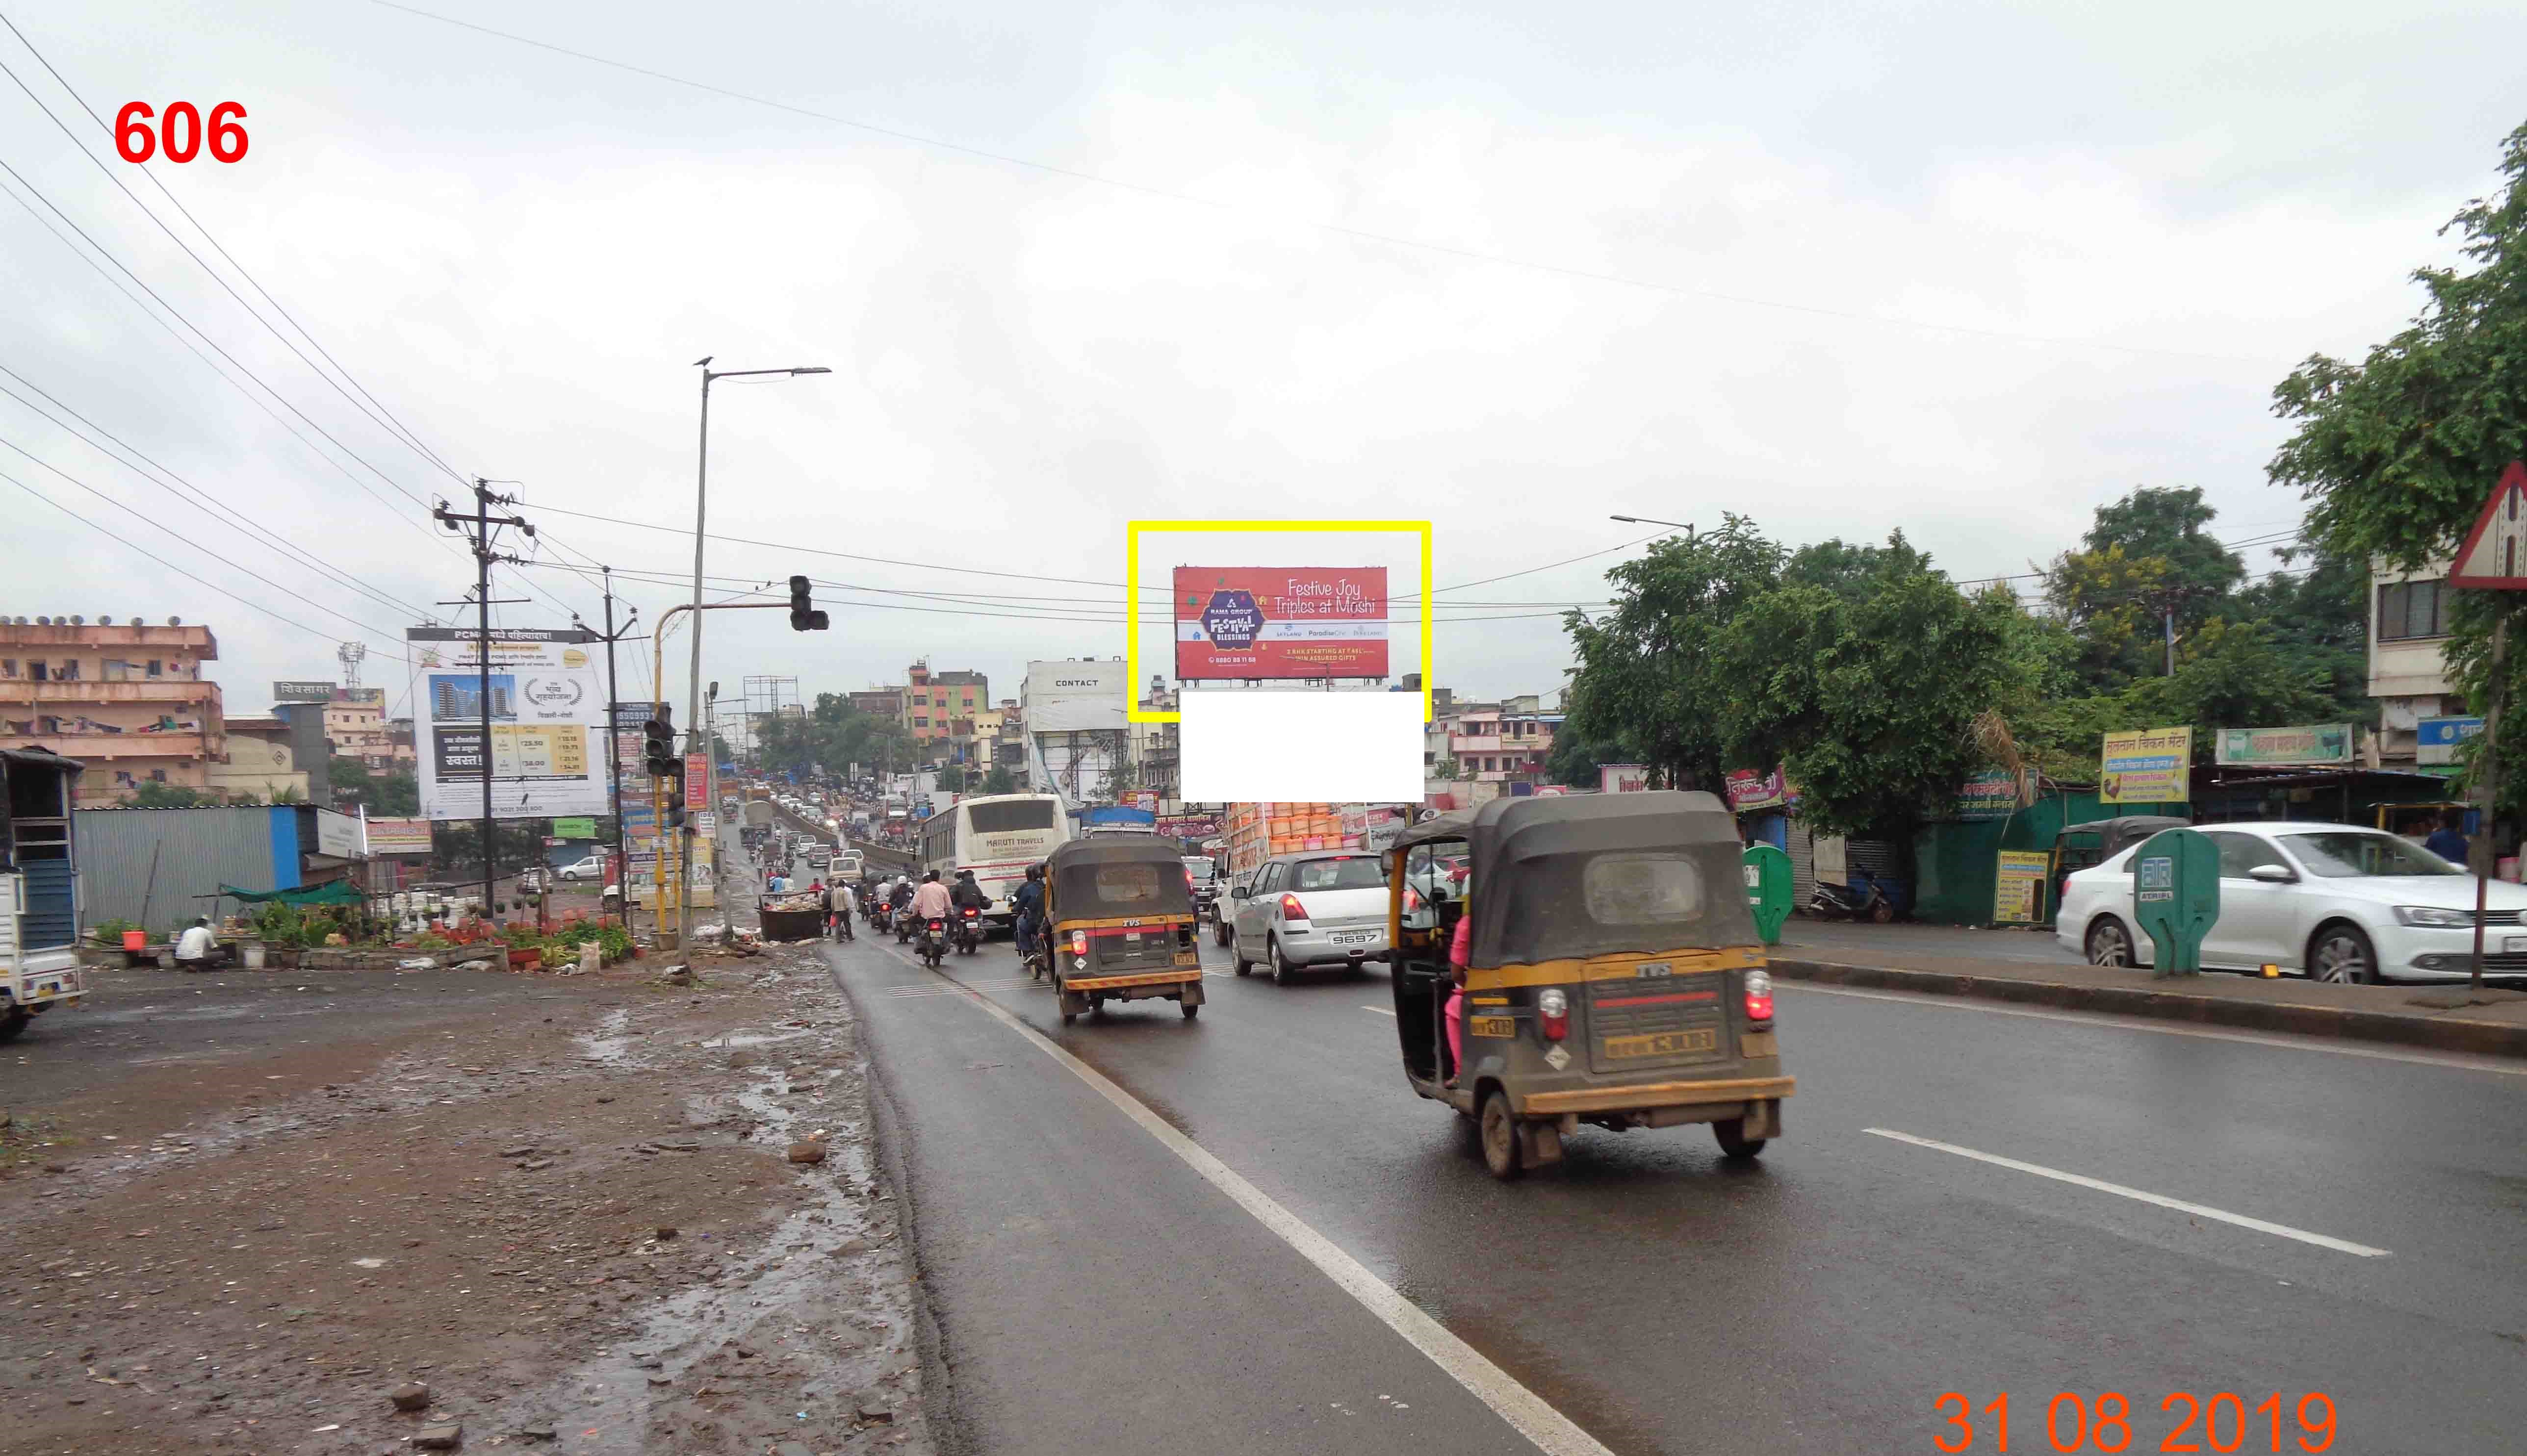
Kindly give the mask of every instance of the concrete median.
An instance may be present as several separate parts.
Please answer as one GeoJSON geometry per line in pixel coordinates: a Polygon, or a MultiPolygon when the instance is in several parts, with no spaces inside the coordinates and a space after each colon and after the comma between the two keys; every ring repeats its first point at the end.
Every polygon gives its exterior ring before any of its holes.
{"type": "Polygon", "coordinates": [[[1828,959],[1798,953],[1770,959],[1775,975],[1824,984],[1977,998],[2062,1010],[2133,1015],[2218,1027],[2332,1037],[2490,1056],[2527,1058],[2527,993],[2496,988],[2476,992],[2463,985],[2332,985],[2292,978],[2270,979],[2217,971],[2160,980],[2147,971],[2075,964],[2054,966],[1944,957],[1828,959]]]}

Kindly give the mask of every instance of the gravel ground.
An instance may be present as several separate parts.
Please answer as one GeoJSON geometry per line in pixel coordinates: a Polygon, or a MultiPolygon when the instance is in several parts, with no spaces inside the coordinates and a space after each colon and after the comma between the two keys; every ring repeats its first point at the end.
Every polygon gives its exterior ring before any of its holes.
{"type": "Polygon", "coordinates": [[[392,1452],[454,1435],[464,1449],[522,1445],[567,1453],[928,1452],[909,1262],[898,1241],[894,1199],[870,1152],[865,1067],[850,1009],[806,946],[700,962],[701,984],[670,987],[635,964],[589,977],[492,974],[109,973],[89,1012],[55,1016],[9,1050],[11,1124],[0,1132],[0,1208],[15,1235],[0,1285],[11,1339],[0,1355],[0,1452],[392,1452]]]}

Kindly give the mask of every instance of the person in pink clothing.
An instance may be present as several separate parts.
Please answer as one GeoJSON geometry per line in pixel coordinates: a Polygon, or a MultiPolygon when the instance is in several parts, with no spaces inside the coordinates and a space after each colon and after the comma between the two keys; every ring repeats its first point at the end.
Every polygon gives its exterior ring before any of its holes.
{"type": "Polygon", "coordinates": [[[1462,1070],[1465,1018],[1465,991],[1470,944],[1470,898],[1461,901],[1461,912],[1452,937],[1448,959],[1452,970],[1453,986],[1445,1010],[1445,1019],[1450,1055],[1449,1082],[1453,1084],[1462,1070]]]}

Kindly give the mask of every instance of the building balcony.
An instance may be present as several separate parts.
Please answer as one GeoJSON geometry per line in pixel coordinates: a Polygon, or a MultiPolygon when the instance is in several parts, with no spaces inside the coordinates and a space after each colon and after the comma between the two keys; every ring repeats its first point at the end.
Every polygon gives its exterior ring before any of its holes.
{"type": "Polygon", "coordinates": [[[216,729],[207,734],[189,729],[144,732],[129,729],[120,733],[64,731],[22,735],[0,728],[0,745],[14,749],[39,748],[91,764],[144,760],[207,760],[224,758],[228,752],[226,734],[216,729]]]}
{"type": "Polygon", "coordinates": [[[169,707],[206,702],[216,708],[222,699],[217,682],[176,677],[104,680],[47,678],[41,681],[21,676],[0,678],[0,708],[38,704],[47,710],[125,704],[169,707]]]}
{"type": "Polygon", "coordinates": [[[1503,738],[1496,734],[1472,735],[1452,734],[1449,741],[1451,753],[1459,754],[1473,753],[1502,753],[1506,746],[1503,738]]]}

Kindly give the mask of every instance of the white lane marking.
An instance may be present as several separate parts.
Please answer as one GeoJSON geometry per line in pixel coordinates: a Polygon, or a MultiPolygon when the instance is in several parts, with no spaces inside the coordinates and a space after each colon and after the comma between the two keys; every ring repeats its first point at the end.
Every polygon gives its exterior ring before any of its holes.
{"type": "Polygon", "coordinates": [[[1977,999],[1930,993],[1885,992],[1821,985],[1779,977],[1775,986],[1803,992],[1885,1001],[1926,1009],[1963,1011],[2044,1019],[2110,1028],[2332,1054],[2440,1067],[2527,1076],[2527,1065],[2507,1064],[2456,1054],[2406,1053],[2333,1043],[2318,1037],[2301,1038],[2161,1024],[2110,1012],[2078,1013],[2039,1011],[1993,1005],[1977,999]]]}
{"type": "Polygon", "coordinates": [[[1364,1005],[1361,1009],[1391,1017],[1397,1016],[1397,1013],[1391,1009],[1370,1005],[1364,1005]]]}
{"type": "Polygon", "coordinates": [[[1861,1129],[1868,1133],[2157,1206],[2361,1257],[2388,1257],[2392,1251],[2356,1243],[2070,1172],[1886,1128],[1869,1127],[1861,1129]]]}
{"type": "Polygon", "coordinates": [[[1122,1089],[990,998],[968,989],[964,997],[1081,1079],[1206,1180],[1235,1202],[1548,1456],[1615,1456],[1610,1449],[1371,1273],[1368,1269],[1122,1089]]]}

